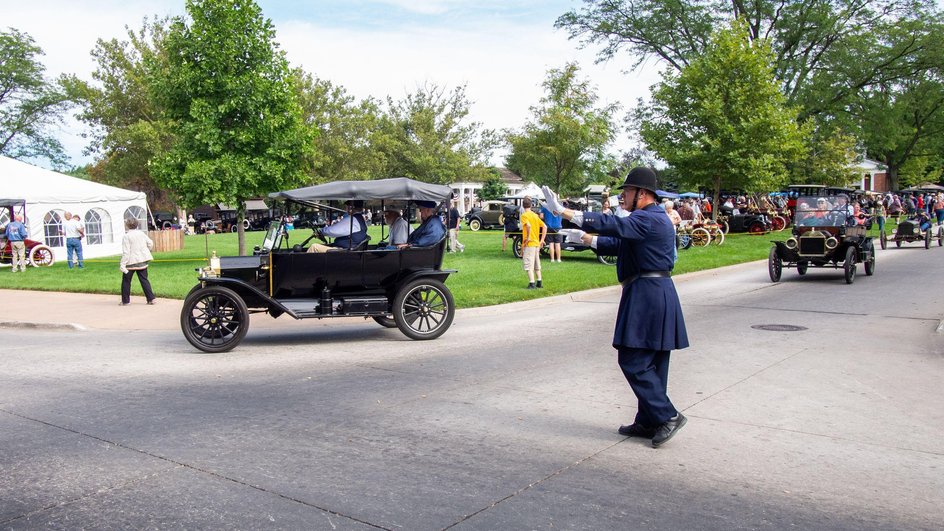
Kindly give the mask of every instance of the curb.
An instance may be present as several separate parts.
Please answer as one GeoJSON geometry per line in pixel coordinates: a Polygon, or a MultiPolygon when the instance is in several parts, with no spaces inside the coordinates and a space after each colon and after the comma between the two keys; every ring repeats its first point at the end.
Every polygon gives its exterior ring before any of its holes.
{"type": "Polygon", "coordinates": [[[73,331],[86,331],[89,329],[81,324],[67,323],[47,323],[33,322],[11,321],[0,321],[0,328],[9,329],[21,328],[30,329],[58,330],[73,331]]]}

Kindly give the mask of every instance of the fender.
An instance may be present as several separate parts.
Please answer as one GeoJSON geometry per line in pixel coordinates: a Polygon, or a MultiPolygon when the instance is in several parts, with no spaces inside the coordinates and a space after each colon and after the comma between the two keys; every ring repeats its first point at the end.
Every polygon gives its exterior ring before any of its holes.
{"type": "MultiPolygon", "coordinates": [[[[294,315],[291,311],[274,298],[252,286],[238,279],[219,277],[221,278],[208,278],[199,280],[202,286],[215,285],[229,288],[244,298],[244,303],[246,299],[259,299],[265,302],[270,308],[271,314],[271,307],[276,308],[282,312],[294,315]]],[[[256,307],[259,305],[249,305],[247,302],[247,306],[256,307]]]]}

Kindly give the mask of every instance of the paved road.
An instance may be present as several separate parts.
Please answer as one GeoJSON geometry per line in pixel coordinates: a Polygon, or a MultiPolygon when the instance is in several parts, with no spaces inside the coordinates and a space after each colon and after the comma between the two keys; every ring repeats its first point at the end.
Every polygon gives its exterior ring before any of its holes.
{"type": "Polygon", "coordinates": [[[876,275],[845,286],[838,271],[812,271],[802,281],[789,269],[780,284],[771,284],[761,263],[677,278],[693,346],[674,354],[670,395],[691,421],[677,437],[658,451],[614,431],[634,415],[634,401],[617,368],[609,342],[618,293],[612,289],[524,304],[460,311],[450,332],[435,342],[414,342],[365,320],[297,322],[256,315],[244,344],[229,354],[207,356],[189,347],[176,328],[177,302],[119,308],[113,297],[37,295],[32,305],[20,293],[0,292],[4,308],[15,307],[18,321],[76,323],[67,329],[0,327],[0,528],[547,529],[939,529],[944,517],[939,498],[944,490],[944,335],[936,331],[944,312],[944,283],[938,273],[944,250],[913,247],[881,252],[876,275]],[[807,327],[798,332],[772,332],[751,328],[766,323],[807,327]]]}

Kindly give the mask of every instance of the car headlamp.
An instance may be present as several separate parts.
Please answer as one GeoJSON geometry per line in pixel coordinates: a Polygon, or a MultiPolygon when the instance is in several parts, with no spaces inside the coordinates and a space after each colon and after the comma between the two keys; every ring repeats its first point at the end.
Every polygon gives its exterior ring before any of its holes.
{"type": "Polygon", "coordinates": [[[792,237],[787,240],[786,239],[785,245],[787,248],[792,250],[797,248],[798,244],[798,240],[794,237],[792,237]]]}
{"type": "Polygon", "coordinates": [[[838,240],[834,237],[829,237],[825,242],[825,244],[826,248],[830,249],[834,249],[836,248],[838,244],[838,240]]]}

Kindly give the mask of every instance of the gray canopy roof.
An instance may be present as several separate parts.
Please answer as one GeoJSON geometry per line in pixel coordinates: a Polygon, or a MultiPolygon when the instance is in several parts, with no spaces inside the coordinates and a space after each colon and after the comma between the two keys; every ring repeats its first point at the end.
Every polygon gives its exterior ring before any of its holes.
{"type": "Polygon", "coordinates": [[[276,199],[299,201],[332,200],[407,200],[442,201],[450,198],[453,192],[449,186],[426,183],[402,177],[397,178],[363,181],[339,181],[297,189],[273,193],[268,197],[276,199]]]}

